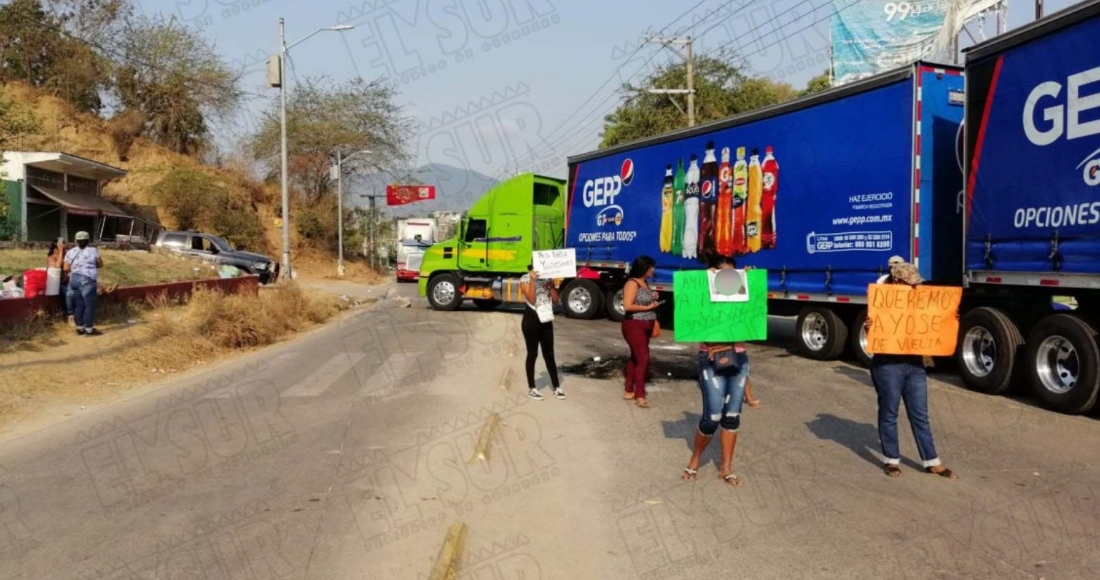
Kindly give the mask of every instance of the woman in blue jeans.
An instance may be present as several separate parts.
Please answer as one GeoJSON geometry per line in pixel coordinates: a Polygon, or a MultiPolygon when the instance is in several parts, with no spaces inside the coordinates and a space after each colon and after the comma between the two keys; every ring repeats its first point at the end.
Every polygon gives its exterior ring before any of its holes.
{"type": "MultiPolygon", "coordinates": [[[[943,465],[936,450],[929,422],[927,377],[922,355],[885,355],[877,354],[872,357],[871,370],[872,380],[877,393],[878,411],[878,429],[885,463],[884,472],[891,477],[901,477],[899,440],[897,423],[900,403],[903,401],[925,472],[956,480],[959,476],[943,465]]],[[[916,286],[924,282],[916,267],[892,258],[889,275],[882,283],[916,286]]],[[[868,328],[873,324],[873,320],[867,319],[868,328]]]]}
{"type": "MultiPolygon", "coordinates": [[[[725,482],[735,487],[741,485],[741,481],[732,471],[732,461],[736,445],[743,399],[750,368],[748,356],[744,345],[740,343],[701,343],[699,351],[699,385],[703,404],[702,413],[694,439],[693,453],[682,474],[682,480],[695,480],[702,454],[720,427],[721,459],[719,475],[725,482]],[[718,369],[715,361],[724,358],[732,358],[735,364],[732,368],[718,369]]],[[[734,268],[733,258],[717,256],[711,259],[711,271],[734,268]]]]}

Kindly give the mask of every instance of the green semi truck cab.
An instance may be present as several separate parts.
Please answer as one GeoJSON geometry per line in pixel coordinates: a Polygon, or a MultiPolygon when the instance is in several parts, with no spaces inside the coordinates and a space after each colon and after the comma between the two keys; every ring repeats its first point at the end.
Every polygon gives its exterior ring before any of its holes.
{"type": "Polygon", "coordinates": [[[432,307],[438,310],[455,310],[468,298],[481,309],[492,309],[505,302],[522,302],[517,280],[528,271],[533,251],[562,248],[564,244],[566,189],[563,180],[528,173],[516,176],[493,187],[475,202],[460,222],[455,237],[435,244],[426,251],[420,270],[419,281],[419,295],[427,297],[432,307]]]}

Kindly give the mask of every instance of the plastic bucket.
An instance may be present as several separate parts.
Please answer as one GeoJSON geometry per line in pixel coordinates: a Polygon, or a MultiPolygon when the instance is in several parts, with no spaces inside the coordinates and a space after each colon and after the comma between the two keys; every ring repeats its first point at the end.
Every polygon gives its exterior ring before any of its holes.
{"type": "Polygon", "coordinates": [[[62,272],[61,268],[47,268],[46,291],[46,296],[56,296],[60,294],[60,290],[62,277],[62,272]]]}
{"type": "Polygon", "coordinates": [[[33,297],[45,294],[47,287],[47,271],[44,269],[25,270],[24,275],[24,297],[33,297]]]}

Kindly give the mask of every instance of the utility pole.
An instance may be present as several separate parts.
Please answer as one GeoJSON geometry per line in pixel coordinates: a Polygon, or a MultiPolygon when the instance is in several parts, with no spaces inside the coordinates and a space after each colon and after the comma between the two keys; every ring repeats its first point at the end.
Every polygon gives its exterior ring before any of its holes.
{"type": "Polygon", "coordinates": [[[1036,0],[1035,5],[1035,19],[1038,20],[1043,17],[1043,0],[1036,0]]]}
{"type": "MultiPolygon", "coordinates": [[[[647,92],[654,94],[664,94],[668,95],[681,94],[687,94],[687,109],[686,114],[689,127],[693,127],[695,123],[695,114],[693,66],[692,38],[689,36],[685,38],[666,38],[655,36],[651,36],[646,39],[646,43],[660,44],[684,60],[686,65],[686,89],[651,89],[647,92]],[[677,50],[673,45],[684,46],[684,53],[677,50]]],[[[672,100],[673,104],[679,109],[679,104],[672,100]]]]}

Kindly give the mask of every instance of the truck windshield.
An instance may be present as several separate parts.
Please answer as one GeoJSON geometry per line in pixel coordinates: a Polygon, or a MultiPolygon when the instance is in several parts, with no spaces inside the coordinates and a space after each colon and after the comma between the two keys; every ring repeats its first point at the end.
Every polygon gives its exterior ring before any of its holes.
{"type": "Polygon", "coordinates": [[[419,241],[415,239],[406,239],[401,242],[403,246],[407,247],[418,248],[423,248],[430,247],[430,243],[426,241],[419,241]]]}

